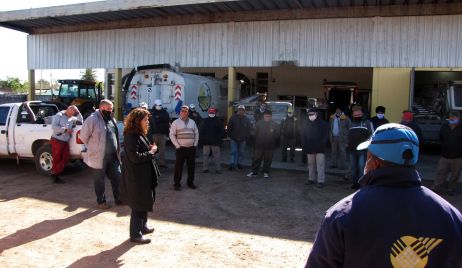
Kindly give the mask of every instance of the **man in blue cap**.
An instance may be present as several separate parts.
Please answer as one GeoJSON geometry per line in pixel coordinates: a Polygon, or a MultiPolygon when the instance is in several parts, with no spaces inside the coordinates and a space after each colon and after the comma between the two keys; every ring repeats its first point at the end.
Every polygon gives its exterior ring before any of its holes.
{"type": "Polygon", "coordinates": [[[306,267],[439,267],[462,267],[462,215],[458,210],[438,195],[422,185],[418,174],[414,167],[417,162],[419,149],[417,135],[409,128],[399,124],[390,123],[380,126],[368,141],[362,143],[356,148],[360,150],[368,148],[365,174],[359,181],[361,186],[360,190],[342,200],[328,210],[318,233],[307,261],[306,267]]]}

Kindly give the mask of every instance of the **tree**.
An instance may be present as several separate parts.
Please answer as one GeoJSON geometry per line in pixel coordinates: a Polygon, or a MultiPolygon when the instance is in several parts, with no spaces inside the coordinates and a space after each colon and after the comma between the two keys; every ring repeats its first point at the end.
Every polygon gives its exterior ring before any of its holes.
{"type": "Polygon", "coordinates": [[[81,79],[83,80],[92,81],[96,81],[96,71],[90,68],[88,68],[81,72],[81,79]]]}
{"type": "Polygon", "coordinates": [[[50,89],[50,82],[46,80],[42,79],[41,79],[37,81],[35,85],[36,89],[50,89]]]}
{"type": "Polygon", "coordinates": [[[15,77],[7,77],[7,79],[5,83],[5,86],[11,88],[14,92],[23,93],[27,92],[29,88],[29,84],[27,81],[23,82],[20,81],[19,78],[15,77]]]}

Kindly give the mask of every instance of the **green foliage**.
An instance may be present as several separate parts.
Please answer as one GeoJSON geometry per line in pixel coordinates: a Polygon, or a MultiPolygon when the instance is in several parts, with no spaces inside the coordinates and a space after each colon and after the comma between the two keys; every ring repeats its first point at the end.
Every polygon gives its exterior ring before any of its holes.
{"type": "Polygon", "coordinates": [[[96,81],[97,77],[96,76],[96,71],[90,68],[88,68],[81,72],[81,79],[83,80],[92,81],[96,81]]]}
{"type": "Polygon", "coordinates": [[[14,92],[21,93],[26,93],[29,89],[29,84],[27,81],[23,82],[20,81],[19,78],[15,77],[7,77],[4,86],[11,88],[14,92]]]}

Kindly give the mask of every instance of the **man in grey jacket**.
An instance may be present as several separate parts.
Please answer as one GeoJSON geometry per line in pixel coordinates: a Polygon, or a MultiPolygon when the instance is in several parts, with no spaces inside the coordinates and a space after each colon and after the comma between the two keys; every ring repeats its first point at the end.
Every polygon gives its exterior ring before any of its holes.
{"type": "Polygon", "coordinates": [[[52,124],[52,128],[53,132],[50,141],[52,149],[52,162],[51,177],[55,183],[62,183],[64,182],[59,176],[63,171],[66,164],[68,163],[70,154],[69,149],[69,141],[73,133],[73,129],[78,122],[82,123],[83,119],[81,114],[78,109],[75,105],[71,105],[65,110],[59,112],[53,117],[52,124]]]}
{"type": "Polygon", "coordinates": [[[105,184],[104,179],[106,175],[111,183],[115,204],[117,205],[121,204],[119,190],[119,184],[121,176],[120,161],[120,146],[116,121],[113,118],[113,103],[107,99],[103,99],[100,103],[99,108],[86,119],[80,132],[80,139],[87,145],[87,151],[84,157],[84,162],[88,165],[91,175],[94,179],[94,185],[99,209],[106,209],[110,207],[106,202],[105,191],[105,184]]]}

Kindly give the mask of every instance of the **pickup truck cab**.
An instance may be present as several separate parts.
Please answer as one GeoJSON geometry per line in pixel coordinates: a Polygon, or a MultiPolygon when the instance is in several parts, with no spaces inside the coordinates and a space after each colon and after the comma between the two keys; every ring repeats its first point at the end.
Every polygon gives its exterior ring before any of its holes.
{"type": "MultiPolygon", "coordinates": [[[[52,126],[51,128],[52,117],[59,111],[57,105],[38,101],[29,101],[22,103],[9,103],[0,105],[0,158],[11,158],[16,159],[19,165],[19,159],[33,159],[37,170],[44,175],[48,175],[52,166],[51,146],[50,141],[52,133],[52,126]]],[[[69,142],[70,152],[70,159],[82,159],[82,154],[85,149],[84,144],[78,139],[81,126],[77,125],[74,132],[75,133],[69,142]]]]}

